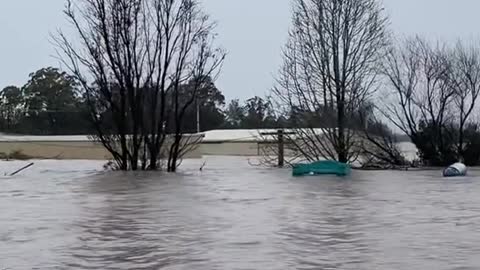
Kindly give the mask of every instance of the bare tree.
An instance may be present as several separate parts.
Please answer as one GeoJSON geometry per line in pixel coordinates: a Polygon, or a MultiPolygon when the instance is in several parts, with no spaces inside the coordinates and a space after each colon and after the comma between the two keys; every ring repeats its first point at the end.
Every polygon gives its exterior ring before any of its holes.
{"type": "Polygon", "coordinates": [[[376,66],[381,58],[383,49],[388,42],[388,34],[386,30],[387,21],[378,2],[374,0],[293,0],[293,24],[289,36],[289,41],[283,52],[284,63],[281,69],[273,95],[280,108],[286,111],[298,110],[315,117],[310,117],[308,121],[304,119],[302,124],[308,128],[298,129],[305,155],[312,159],[328,158],[344,162],[351,161],[356,158],[355,143],[355,131],[351,127],[350,115],[375,91],[377,74],[376,66]],[[318,119],[326,119],[329,115],[329,121],[318,123],[318,119]],[[320,126],[323,132],[315,131],[314,126],[320,126]]]}
{"type": "MultiPolygon", "coordinates": [[[[375,166],[379,168],[392,168],[402,166],[406,166],[408,162],[399,148],[397,138],[393,131],[373,113],[371,116],[367,117],[360,116],[359,119],[364,126],[360,135],[362,145],[361,146],[362,151],[361,155],[362,159],[359,161],[363,167],[370,167],[375,166]]],[[[371,107],[375,110],[375,105],[371,107]]]]}
{"type": "Polygon", "coordinates": [[[451,106],[455,93],[451,86],[450,77],[453,68],[448,49],[444,44],[439,43],[434,46],[419,37],[405,41],[398,47],[392,48],[385,61],[383,69],[389,85],[388,89],[393,89],[393,95],[384,92],[384,96],[391,96],[389,100],[385,98],[385,104],[382,109],[386,117],[401,130],[410,137],[415,144],[419,145],[421,127],[431,127],[434,137],[427,142],[436,153],[445,153],[451,149],[445,149],[446,131],[447,123],[452,122],[451,106]]]}
{"type": "Polygon", "coordinates": [[[386,102],[383,108],[384,115],[406,134],[407,134],[422,152],[427,148],[431,155],[440,157],[440,163],[446,163],[451,162],[453,158],[460,159],[464,158],[465,136],[465,130],[474,111],[480,91],[480,52],[476,46],[467,46],[460,41],[453,47],[441,42],[434,45],[416,36],[416,38],[408,39],[390,51],[383,67],[389,86],[388,90],[393,90],[393,98],[386,102]],[[449,146],[455,145],[456,150],[449,146]]]}
{"type": "Polygon", "coordinates": [[[476,103],[480,93],[480,51],[478,45],[465,45],[459,40],[452,53],[453,69],[449,76],[452,89],[455,91],[454,100],[454,109],[457,113],[458,133],[457,152],[458,158],[463,158],[464,154],[465,133],[465,129],[476,106],[476,103]]]}
{"type": "Polygon", "coordinates": [[[167,171],[175,171],[184,150],[182,144],[183,137],[182,122],[187,108],[193,104],[198,88],[202,86],[206,77],[215,78],[225,56],[224,52],[214,46],[215,35],[213,31],[215,26],[203,12],[196,0],[67,0],[65,13],[77,34],[77,39],[68,37],[61,32],[54,38],[59,49],[60,57],[82,84],[91,112],[92,119],[97,131],[96,137],[109,151],[121,170],[137,170],[140,162],[141,169],[159,169],[161,159],[168,159],[167,171]],[[183,85],[192,80],[196,83],[190,88],[191,94],[189,100],[181,102],[180,89],[183,85]],[[169,150],[165,151],[165,142],[169,142],[169,150]]]}

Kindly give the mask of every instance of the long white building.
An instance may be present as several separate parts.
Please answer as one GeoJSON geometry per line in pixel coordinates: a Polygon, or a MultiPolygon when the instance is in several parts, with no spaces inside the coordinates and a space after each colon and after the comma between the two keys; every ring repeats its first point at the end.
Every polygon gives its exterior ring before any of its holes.
{"type": "MultiPolygon", "coordinates": [[[[48,159],[81,159],[104,160],[109,159],[110,155],[100,144],[93,142],[86,136],[32,136],[10,135],[0,134],[0,153],[7,155],[16,151],[20,151],[25,155],[33,158],[48,159]]],[[[259,130],[214,130],[203,133],[204,137],[201,144],[188,156],[193,157],[197,157],[212,155],[223,156],[256,156],[262,154],[262,148],[267,144],[275,143],[277,138],[275,136],[261,135],[264,133],[276,133],[277,129],[261,129],[259,130]]],[[[417,151],[414,145],[408,142],[403,142],[398,145],[408,159],[415,159],[417,155],[417,151]]],[[[321,129],[314,131],[321,134],[321,129]]]]}

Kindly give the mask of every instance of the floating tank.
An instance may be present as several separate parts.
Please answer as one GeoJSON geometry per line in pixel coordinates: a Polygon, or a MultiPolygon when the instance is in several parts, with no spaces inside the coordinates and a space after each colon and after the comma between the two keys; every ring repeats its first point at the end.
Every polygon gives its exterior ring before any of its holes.
{"type": "Polygon", "coordinates": [[[443,176],[446,177],[453,177],[466,176],[467,174],[467,167],[465,164],[461,163],[456,163],[446,168],[443,172],[443,176]]]}

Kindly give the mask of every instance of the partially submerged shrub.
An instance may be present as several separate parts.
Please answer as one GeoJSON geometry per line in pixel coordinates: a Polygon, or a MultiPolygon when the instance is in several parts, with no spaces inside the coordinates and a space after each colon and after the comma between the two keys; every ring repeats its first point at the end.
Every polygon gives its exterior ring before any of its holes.
{"type": "Polygon", "coordinates": [[[120,170],[119,166],[118,165],[118,164],[111,160],[110,160],[105,164],[103,166],[104,170],[115,171],[120,170]]]}
{"type": "Polygon", "coordinates": [[[420,158],[425,165],[436,166],[447,166],[455,162],[461,161],[470,166],[475,166],[480,164],[480,129],[475,125],[470,125],[465,128],[463,136],[463,145],[459,148],[458,139],[459,135],[458,126],[450,125],[438,127],[430,123],[428,124],[422,124],[420,127],[420,131],[411,139],[419,151],[420,158]]]}
{"type": "Polygon", "coordinates": [[[8,154],[6,159],[10,160],[27,160],[32,159],[32,157],[25,154],[24,154],[22,150],[14,150],[8,154]]]}

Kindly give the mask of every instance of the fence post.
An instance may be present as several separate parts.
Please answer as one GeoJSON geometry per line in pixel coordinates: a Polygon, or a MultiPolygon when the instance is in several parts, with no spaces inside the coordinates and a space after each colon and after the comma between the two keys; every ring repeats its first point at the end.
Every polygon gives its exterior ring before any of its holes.
{"type": "Polygon", "coordinates": [[[278,166],[279,168],[283,168],[284,166],[284,131],[282,130],[278,130],[278,166]]]}

